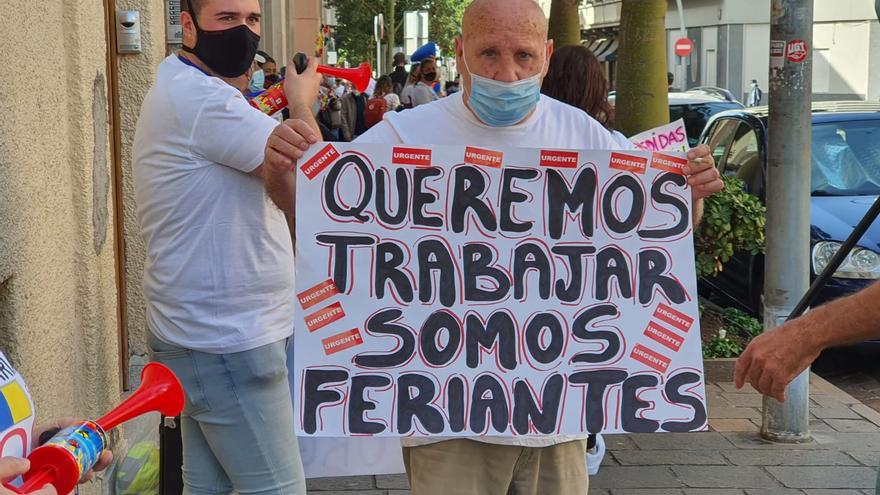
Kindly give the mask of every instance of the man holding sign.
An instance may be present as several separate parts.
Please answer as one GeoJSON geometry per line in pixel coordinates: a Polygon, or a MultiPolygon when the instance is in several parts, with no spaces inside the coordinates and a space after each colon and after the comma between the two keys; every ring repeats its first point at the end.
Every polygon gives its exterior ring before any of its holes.
{"type": "MultiPolygon", "coordinates": [[[[299,427],[305,434],[400,435],[413,494],[585,494],[588,486],[584,456],[586,432],[572,427],[577,401],[567,410],[539,422],[541,399],[561,390],[563,377],[548,363],[566,361],[558,371],[598,358],[607,366],[629,356],[654,375],[634,374],[609,368],[576,379],[593,380],[590,390],[599,390],[598,380],[624,388],[636,427],[656,432],[655,422],[636,417],[645,404],[636,392],[650,382],[673,401],[688,394],[682,376],[696,387],[697,373],[665,374],[665,393],[655,374],[669,362],[646,346],[628,347],[623,339],[662,341],[667,348],[685,345],[679,334],[694,335],[695,319],[654,297],[667,286],[674,304],[689,300],[685,290],[658,270],[673,267],[661,248],[640,251],[641,275],[623,275],[629,254],[614,247],[616,233],[605,234],[588,221],[587,195],[604,203],[596,222],[630,234],[640,224],[639,235],[671,243],[689,243],[688,206],[670,190],[685,190],[686,175],[696,211],[701,200],[723,187],[706,146],[691,150],[688,160],[665,165],[647,154],[595,152],[580,160],[578,152],[553,150],[616,150],[610,134],[584,112],[539,94],[552,48],[543,11],[531,0],[475,0],[466,10],[455,54],[462,70],[463,93],[403,113],[391,114],[351,145],[309,146],[317,142],[316,125],[306,117],[278,127],[266,147],[266,185],[272,199],[290,215],[295,215],[297,173],[300,181],[299,258],[297,312],[298,350],[317,341],[324,355],[297,354],[314,365],[297,362],[299,427]],[[581,354],[554,347],[554,335],[570,325],[578,345],[603,333],[590,320],[636,320],[608,304],[583,305],[585,292],[600,301],[615,297],[574,281],[595,248],[573,240],[588,231],[606,243],[602,256],[631,304],[647,312],[641,327],[608,334],[607,344],[581,354]],[[549,278],[552,269],[541,269],[542,245],[527,235],[542,235],[553,242],[554,264],[564,263],[572,277],[567,287],[562,273],[552,290],[549,282],[524,290],[534,270],[549,278]],[[615,223],[621,195],[608,191],[617,185],[628,190],[648,216],[615,223]],[[675,233],[652,232],[671,215],[654,203],[677,204],[675,233]],[[514,379],[507,394],[505,376],[532,367],[546,382],[514,379]],[[552,211],[544,234],[528,220],[541,212],[544,201],[552,211]],[[492,250],[508,250],[516,260],[508,277],[497,267],[505,255],[492,250]],[[579,164],[610,162],[614,175],[579,164]],[[513,328],[519,321],[537,322],[533,332],[513,328]],[[361,284],[364,266],[376,272],[370,284],[361,284]],[[577,205],[582,206],[578,223],[565,215],[577,205]],[[367,250],[377,266],[356,261],[367,250]],[[426,372],[405,373],[424,361],[426,372]],[[544,183],[558,191],[541,197],[544,183]],[[498,198],[500,213],[485,209],[498,198]],[[490,304],[499,302],[507,306],[493,311],[490,304]],[[530,345],[504,338],[531,339],[530,345]],[[546,150],[516,150],[512,147],[542,148],[546,150]],[[539,164],[547,170],[521,168],[539,164]],[[453,362],[458,374],[447,375],[453,362]],[[345,367],[359,370],[351,378],[345,367]],[[553,434],[563,430],[582,434],[553,434]]],[[[288,78],[306,95],[314,93],[318,80],[313,68],[288,78]]],[[[692,415],[687,428],[704,426],[706,416],[685,407],[692,415]]],[[[589,423],[601,429],[602,416],[591,410],[589,423]]],[[[691,357],[699,358],[699,345],[689,337],[691,357]]],[[[693,258],[676,262],[693,273],[693,258]]],[[[671,420],[663,423],[667,432],[676,426],[671,420]]]]}

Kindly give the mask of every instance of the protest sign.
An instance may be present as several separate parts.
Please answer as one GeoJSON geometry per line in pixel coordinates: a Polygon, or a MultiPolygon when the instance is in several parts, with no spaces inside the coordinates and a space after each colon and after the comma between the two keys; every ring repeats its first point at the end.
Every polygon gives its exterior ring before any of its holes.
{"type": "Polygon", "coordinates": [[[651,151],[665,151],[686,152],[690,149],[687,137],[684,122],[681,118],[673,122],[645,131],[629,138],[629,141],[642,150],[651,151]]]}
{"type": "Polygon", "coordinates": [[[435,436],[569,434],[703,430],[706,422],[689,193],[682,171],[687,162],[681,154],[668,153],[516,149],[485,149],[469,146],[405,146],[320,143],[297,166],[297,298],[294,394],[298,434],[310,436],[435,436]]]}

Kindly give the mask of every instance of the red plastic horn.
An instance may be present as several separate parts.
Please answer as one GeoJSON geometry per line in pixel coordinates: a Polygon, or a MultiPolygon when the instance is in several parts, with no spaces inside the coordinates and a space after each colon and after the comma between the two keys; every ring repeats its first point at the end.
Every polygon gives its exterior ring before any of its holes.
{"type": "Polygon", "coordinates": [[[347,80],[353,83],[356,88],[361,92],[366,92],[372,75],[370,63],[364,62],[355,68],[339,68],[323,65],[318,66],[317,71],[323,74],[347,80]]]}
{"type": "Polygon", "coordinates": [[[70,493],[85,473],[92,469],[107,446],[106,432],[124,422],[146,413],[156,411],[166,416],[176,416],[182,412],[184,404],[184,394],[181,384],[171,370],[158,363],[149,363],[141,373],[142,384],[130,397],[97,421],[81,421],[61,430],[46,443],[32,452],[28,457],[31,463],[30,470],[24,474],[24,484],[19,489],[5,484],[6,488],[21,494],[31,493],[48,484],[53,485],[59,494],[70,493]]]}

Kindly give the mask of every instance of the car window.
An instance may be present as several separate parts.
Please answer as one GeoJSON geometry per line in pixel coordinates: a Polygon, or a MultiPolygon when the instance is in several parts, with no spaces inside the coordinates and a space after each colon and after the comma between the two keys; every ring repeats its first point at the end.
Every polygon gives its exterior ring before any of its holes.
{"type": "Polygon", "coordinates": [[[685,127],[690,147],[695,146],[710,117],[719,112],[725,110],[742,108],[741,104],[734,102],[722,102],[703,103],[682,105],[670,105],[670,121],[674,121],[681,117],[684,121],[685,127]]]}
{"type": "Polygon", "coordinates": [[[712,155],[716,163],[719,167],[723,167],[724,158],[726,158],[729,147],[740,120],[729,118],[724,119],[720,119],[715,122],[704,140],[709,147],[712,155]]]}
{"type": "Polygon", "coordinates": [[[735,177],[743,181],[745,190],[751,194],[760,196],[763,191],[764,180],[760,157],[757,132],[747,123],[742,121],[737,128],[732,142],[727,152],[723,164],[722,173],[727,176],[735,177]]]}
{"type": "Polygon", "coordinates": [[[812,167],[811,181],[813,194],[846,196],[857,195],[880,195],[880,119],[820,123],[814,124],[812,130],[812,143],[811,147],[812,167]]]}

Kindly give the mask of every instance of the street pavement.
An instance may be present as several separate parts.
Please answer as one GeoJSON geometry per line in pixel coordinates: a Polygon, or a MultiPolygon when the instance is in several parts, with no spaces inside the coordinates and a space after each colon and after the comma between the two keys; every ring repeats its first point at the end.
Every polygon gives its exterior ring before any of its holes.
{"type": "MultiPolygon", "coordinates": [[[[880,413],[815,374],[811,378],[811,421],[812,441],[802,444],[776,444],[762,440],[758,435],[761,419],[761,396],[752,389],[738,391],[729,381],[711,381],[707,383],[710,431],[697,433],[676,433],[606,436],[608,451],[599,474],[590,480],[590,495],[873,495],[880,451],[880,413]]],[[[313,479],[308,482],[309,495],[404,495],[409,493],[406,477],[402,475],[313,479]]]]}
{"type": "Polygon", "coordinates": [[[880,359],[880,344],[862,344],[855,346],[850,346],[830,349],[824,352],[812,367],[815,372],[833,384],[875,410],[880,411],[880,368],[877,364],[880,359]]]}

